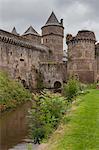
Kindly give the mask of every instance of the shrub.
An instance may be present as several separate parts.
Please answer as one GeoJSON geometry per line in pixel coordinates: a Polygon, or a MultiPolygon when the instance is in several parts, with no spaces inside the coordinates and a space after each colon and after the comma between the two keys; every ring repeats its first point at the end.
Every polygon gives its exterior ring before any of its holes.
{"type": "Polygon", "coordinates": [[[65,97],[70,101],[71,101],[73,97],[75,97],[78,93],[78,92],[80,89],[80,84],[77,80],[73,79],[70,79],[67,84],[64,85],[64,87],[63,92],[65,97]]]}
{"type": "Polygon", "coordinates": [[[41,72],[38,72],[37,75],[37,89],[43,89],[44,87],[43,78],[44,78],[41,72]]]}
{"type": "Polygon", "coordinates": [[[3,72],[0,71],[0,110],[3,111],[7,109],[11,109],[14,108],[21,103],[25,102],[23,101],[31,100],[32,98],[32,96],[30,92],[24,88],[22,84],[10,78],[7,73],[3,72]]]}
{"type": "Polygon", "coordinates": [[[80,91],[84,91],[87,90],[87,85],[83,83],[80,83],[80,91]]]}
{"type": "Polygon", "coordinates": [[[53,94],[49,92],[42,92],[39,96],[39,94],[34,95],[34,100],[32,108],[29,112],[29,122],[30,124],[29,129],[30,127],[29,133],[31,134],[29,134],[32,139],[34,139],[35,144],[36,143],[40,141],[42,141],[42,139],[46,139],[54,129],[56,129],[58,125],[61,120],[62,117],[66,110],[67,106],[66,100],[64,100],[64,97],[63,97],[58,94],[53,94]]]}
{"type": "Polygon", "coordinates": [[[87,85],[87,89],[96,89],[96,83],[92,83],[94,84],[89,84],[87,85]]]}

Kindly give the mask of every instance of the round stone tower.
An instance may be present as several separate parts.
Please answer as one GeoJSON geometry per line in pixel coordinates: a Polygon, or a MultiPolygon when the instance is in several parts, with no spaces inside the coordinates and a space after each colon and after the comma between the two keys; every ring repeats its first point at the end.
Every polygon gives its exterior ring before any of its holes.
{"type": "Polygon", "coordinates": [[[74,37],[70,34],[68,34],[66,38],[66,42],[68,47],[68,63],[67,67],[68,77],[75,76],[82,82],[87,83],[93,83],[95,80],[95,44],[96,40],[94,32],[86,30],[81,30],[83,31],[79,31],[77,35],[74,37]]]}
{"type": "Polygon", "coordinates": [[[50,48],[50,52],[49,54],[52,61],[62,61],[63,55],[63,45],[64,29],[63,24],[63,20],[62,18],[60,22],[59,22],[54,13],[55,12],[52,12],[46,23],[42,28],[42,43],[48,47],[50,48]]]}

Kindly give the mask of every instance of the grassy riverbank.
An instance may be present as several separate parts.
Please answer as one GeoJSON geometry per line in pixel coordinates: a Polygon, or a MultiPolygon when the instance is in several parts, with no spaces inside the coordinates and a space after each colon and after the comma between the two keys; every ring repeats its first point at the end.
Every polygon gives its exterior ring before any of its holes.
{"type": "Polygon", "coordinates": [[[24,88],[22,84],[15,81],[11,79],[7,73],[0,71],[0,111],[4,111],[6,110],[15,108],[16,106],[26,101],[31,100],[32,96],[30,92],[24,88]]]}
{"type": "Polygon", "coordinates": [[[90,90],[90,93],[87,94],[83,96],[80,96],[76,99],[78,99],[72,106],[71,111],[66,115],[65,122],[66,122],[65,125],[61,125],[58,129],[52,136],[49,141],[47,145],[44,146],[44,149],[49,150],[98,150],[99,148],[99,90],[90,90]]]}

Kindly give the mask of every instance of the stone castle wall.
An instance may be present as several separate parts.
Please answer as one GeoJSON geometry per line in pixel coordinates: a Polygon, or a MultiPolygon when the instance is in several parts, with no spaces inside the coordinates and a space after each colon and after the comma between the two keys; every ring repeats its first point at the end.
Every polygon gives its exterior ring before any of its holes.
{"type": "Polygon", "coordinates": [[[47,48],[44,48],[46,47],[40,45],[36,46],[30,42],[26,39],[22,37],[14,35],[10,33],[0,30],[0,68],[6,69],[4,70],[9,70],[10,73],[13,78],[18,79],[24,82],[29,86],[32,86],[34,89],[36,86],[36,70],[40,69],[39,68],[39,62],[44,60],[45,61],[46,61],[47,55],[47,48]]]}
{"type": "Polygon", "coordinates": [[[99,44],[95,45],[96,41],[95,34],[91,31],[83,30],[78,32],[78,33],[74,38],[71,34],[67,34],[66,41],[68,48],[67,53],[68,51],[68,61],[64,63],[62,62],[63,54],[63,45],[64,29],[63,24],[60,24],[55,17],[53,18],[57,20],[55,24],[46,24],[42,28],[42,36],[40,36],[31,26],[27,32],[21,36],[17,35],[1,30],[0,31],[0,69],[6,70],[10,73],[13,78],[18,80],[22,82],[25,86],[30,88],[31,89],[37,88],[39,75],[42,75],[43,83],[44,83],[44,87],[48,88],[52,88],[56,86],[63,85],[63,83],[67,82],[67,79],[74,75],[78,77],[81,82],[88,83],[92,83],[98,80],[99,80],[99,44]],[[41,41],[43,39],[43,45],[41,41]]]}
{"type": "Polygon", "coordinates": [[[66,71],[67,66],[65,62],[64,64],[62,63],[48,62],[46,63],[41,63],[40,66],[40,71],[43,75],[44,80],[44,84],[46,88],[53,88],[54,87],[56,82],[59,82],[61,85],[62,87],[63,83],[66,83],[67,79],[66,76],[67,78],[66,73],[67,75],[67,69],[66,71]]]}
{"type": "Polygon", "coordinates": [[[96,41],[94,33],[90,31],[79,31],[76,37],[72,37],[72,35],[67,35],[68,54],[68,71],[67,71],[69,76],[76,75],[80,80],[81,81],[87,83],[85,82],[90,83],[95,81],[95,71],[96,73],[95,64],[96,66],[95,61],[95,43],[96,41]]]}
{"type": "Polygon", "coordinates": [[[6,70],[10,73],[13,78],[19,80],[17,81],[21,81],[27,88],[33,89],[37,88],[38,80],[38,73],[44,74],[43,75],[43,77],[44,87],[49,88],[53,88],[54,86],[54,82],[57,81],[61,83],[62,86],[64,80],[65,82],[66,80],[66,66],[61,63],[62,64],[55,63],[54,61],[55,59],[56,58],[51,55],[50,50],[49,48],[43,45],[37,43],[29,39],[29,37],[27,38],[25,38],[25,36],[14,35],[14,34],[1,30],[0,31],[0,69],[6,70]]]}
{"type": "Polygon", "coordinates": [[[24,37],[30,41],[35,44],[39,44],[37,45],[41,44],[41,36],[34,35],[30,34],[26,35],[23,35],[23,37],[24,37]]]}

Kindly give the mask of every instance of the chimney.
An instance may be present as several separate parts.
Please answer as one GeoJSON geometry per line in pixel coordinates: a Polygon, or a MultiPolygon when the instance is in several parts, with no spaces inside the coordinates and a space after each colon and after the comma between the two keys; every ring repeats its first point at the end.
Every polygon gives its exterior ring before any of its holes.
{"type": "Polygon", "coordinates": [[[60,23],[63,27],[63,19],[62,20],[61,18],[60,23]]]}

